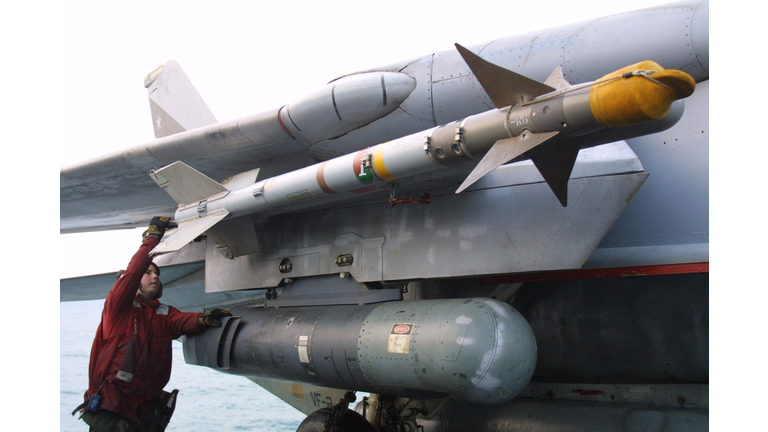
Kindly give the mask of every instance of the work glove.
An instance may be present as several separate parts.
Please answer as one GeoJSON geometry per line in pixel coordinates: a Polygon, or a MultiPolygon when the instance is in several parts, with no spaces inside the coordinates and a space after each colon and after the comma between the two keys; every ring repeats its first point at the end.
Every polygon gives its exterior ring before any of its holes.
{"type": "Polygon", "coordinates": [[[178,226],[174,222],[170,222],[171,217],[155,216],[151,221],[148,228],[142,235],[143,240],[146,240],[147,237],[154,237],[160,240],[163,236],[167,228],[174,228],[178,226]]]}
{"type": "Polygon", "coordinates": [[[221,323],[220,319],[224,317],[233,316],[228,310],[224,309],[218,309],[218,308],[206,312],[198,317],[198,323],[210,327],[220,327],[222,323],[221,323]]]}

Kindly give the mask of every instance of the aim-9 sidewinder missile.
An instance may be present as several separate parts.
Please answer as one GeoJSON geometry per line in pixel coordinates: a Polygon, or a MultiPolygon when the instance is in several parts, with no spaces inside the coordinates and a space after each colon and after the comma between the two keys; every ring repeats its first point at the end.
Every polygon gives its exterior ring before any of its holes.
{"type": "MultiPolygon", "coordinates": [[[[426,174],[461,167],[474,160],[480,161],[455,193],[460,193],[495,168],[511,161],[531,159],[562,205],[567,205],[567,184],[579,149],[663,131],[674,125],[683,114],[682,99],[692,94],[695,88],[695,80],[684,72],[664,69],[655,62],[646,61],[623,68],[593,82],[572,86],[565,81],[559,66],[543,84],[488,62],[457,44],[458,50],[496,107],[488,111],[297,170],[256,182],[257,170],[243,173],[222,185],[181,162],[177,162],[150,173],[151,178],[168,192],[179,205],[174,218],[180,227],[166,236],[152,253],[158,254],[176,251],[223,220],[261,214],[268,215],[340,201],[389,187],[396,179],[426,174]]],[[[228,252],[233,256],[259,252],[257,246],[228,252]]]]}

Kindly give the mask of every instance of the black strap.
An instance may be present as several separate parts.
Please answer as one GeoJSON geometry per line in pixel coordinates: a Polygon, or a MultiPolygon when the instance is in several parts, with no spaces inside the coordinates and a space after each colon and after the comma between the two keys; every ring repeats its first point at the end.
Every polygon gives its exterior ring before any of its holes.
{"type": "Polygon", "coordinates": [[[73,416],[78,412],[83,410],[86,406],[88,402],[86,402],[88,401],[84,402],[76,408],[75,409],[72,413],[72,417],[73,416]]]}
{"type": "MultiPolygon", "coordinates": [[[[81,411],[88,405],[90,397],[88,397],[85,402],[84,402],[76,408],[75,409],[72,413],[73,417],[74,416],[76,412],[81,411]]],[[[113,381],[113,379],[111,378],[107,378],[100,386],[97,391],[96,394],[98,395],[105,384],[109,381],[113,381]]],[[[86,396],[89,396],[87,392],[86,391],[86,396]]]]}

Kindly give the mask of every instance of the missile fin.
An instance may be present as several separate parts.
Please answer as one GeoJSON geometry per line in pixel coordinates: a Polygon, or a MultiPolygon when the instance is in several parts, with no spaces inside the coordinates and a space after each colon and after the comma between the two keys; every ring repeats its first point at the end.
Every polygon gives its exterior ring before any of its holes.
{"type": "Polygon", "coordinates": [[[196,202],[210,197],[223,192],[228,192],[227,188],[180,161],[177,161],[158,170],[155,170],[150,173],[150,177],[162,188],[166,191],[177,204],[186,204],[196,202]]]}
{"type": "Polygon", "coordinates": [[[217,250],[227,257],[233,258],[260,252],[260,248],[252,219],[248,217],[243,217],[223,221],[210,228],[207,233],[208,239],[213,242],[217,250]]]}
{"type": "Polygon", "coordinates": [[[546,85],[553,87],[558,90],[572,86],[564,77],[562,67],[558,65],[555,69],[545,82],[546,85]]]}
{"type": "Polygon", "coordinates": [[[496,107],[501,108],[514,105],[531,100],[538,96],[552,92],[555,88],[526,77],[487,61],[460,45],[455,43],[456,48],[496,107]]]}
{"type": "Polygon", "coordinates": [[[461,192],[491,171],[500,166],[510,161],[555,136],[559,132],[550,132],[537,134],[526,131],[517,137],[497,141],[478,164],[457,190],[456,194],[461,192]]]}
{"type": "Polygon", "coordinates": [[[150,255],[158,255],[177,251],[205,232],[228,215],[228,210],[220,209],[210,213],[201,218],[194,218],[178,221],[178,228],[172,231],[168,231],[161,241],[150,253],[150,255]]]}
{"type": "Polygon", "coordinates": [[[528,154],[533,162],[563,207],[567,207],[567,198],[568,182],[580,149],[578,145],[566,143],[561,143],[555,147],[552,145],[545,145],[532,150],[528,154]]]}
{"type": "Polygon", "coordinates": [[[257,179],[260,168],[257,168],[252,170],[234,175],[223,181],[221,184],[223,186],[230,190],[233,190],[255,183],[257,179]]]}

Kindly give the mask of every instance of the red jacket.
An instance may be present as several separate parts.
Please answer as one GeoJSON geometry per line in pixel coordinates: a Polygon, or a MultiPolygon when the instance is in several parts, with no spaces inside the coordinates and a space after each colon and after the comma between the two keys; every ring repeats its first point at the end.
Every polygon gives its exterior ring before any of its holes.
{"type": "Polygon", "coordinates": [[[170,378],[172,354],[172,340],[187,334],[197,334],[206,328],[197,322],[198,313],[182,313],[175,308],[136,294],[141,280],[151,262],[149,252],[160,242],[152,237],[148,237],[131,260],[130,264],[107,295],[102,316],[92,347],[89,370],[89,388],[84,399],[98,392],[101,396],[100,408],[112,411],[125,418],[143,417],[150,405],[151,400],[158,397],[170,378]]]}

